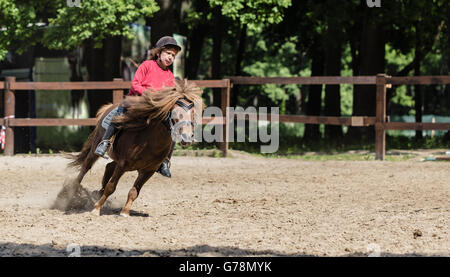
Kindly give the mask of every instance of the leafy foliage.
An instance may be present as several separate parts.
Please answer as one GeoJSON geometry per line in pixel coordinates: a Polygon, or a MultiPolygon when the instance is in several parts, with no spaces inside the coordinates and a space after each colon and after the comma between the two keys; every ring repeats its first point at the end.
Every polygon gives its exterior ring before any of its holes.
{"type": "Polygon", "coordinates": [[[291,5],[291,0],[209,0],[209,2],[212,7],[221,6],[222,14],[234,20],[238,20],[242,24],[247,24],[249,29],[260,29],[264,26],[280,23],[283,18],[283,10],[291,5]]]}
{"type": "Polygon", "coordinates": [[[105,1],[99,0],[81,1],[81,7],[69,7],[66,1],[56,0],[22,1],[0,0],[0,60],[4,59],[7,52],[13,50],[20,54],[30,46],[39,42],[50,48],[57,49],[70,49],[81,44],[85,40],[91,37],[99,48],[103,39],[109,36],[123,36],[132,37],[133,33],[129,24],[144,16],[148,17],[155,13],[159,8],[154,0],[115,0],[105,1]]]}
{"type": "MultiPolygon", "coordinates": [[[[268,51],[268,47],[264,40],[259,40],[256,44],[254,51],[260,53],[260,59],[255,60],[244,67],[243,71],[251,76],[276,77],[288,77],[297,76],[298,74],[292,66],[292,63],[287,60],[292,59],[297,53],[295,47],[295,37],[281,45],[273,45],[271,51],[275,55],[263,55],[263,53],[268,51]]],[[[253,91],[254,95],[266,96],[271,102],[280,107],[280,110],[283,114],[286,110],[286,102],[290,96],[294,96],[299,94],[300,90],[297,85],[283,85],[267,84],[252,89],[257,91],[253,91]]],[[[252,93],[251,89],[249,93],[252,93]]]]}
{"type": "MultiPolygon", "coordinates": [[[[417,1],[413,0],[399,0],[383,1],[382,8],[368,8],[365,0],[350,0],[346,1],[330,0],[319,1],[309,0],[296,1],[288,0],[161,0],[157,3],[183,3],[178,30],[169,30],[187,36],[186,59],[190,59],[194,47],[199,49],[195,76],[205,79],[212,78],[212,57],[216,49],[220,49],[220,77],[232,76],[236,74],[267,77],[311,76],[314,53],[323,53],[323,75],[329,67],[327,60],[337,41],[342,47],[340,70],[341,76],[355,76],[361,72],[361,57],[374,41],[363,41],[365,19],[369,18],[379,30],[383,31],[382,42],[385,46],[384,69],[388,75],[413,75],[416,69],[423,75],[450,75],[450,2],[446,0],[417,1]],[[190,49],[190,45],[199,29],[204,35],[200,43],[190,49]],[[221,40],[217,40],[218,29],[215,24],[222,21],[221,40]],[[321,51],[316,51],[318,45],[322,47],[321,51]]],[[[128,24],[143,18],[150,19],[159,8],[155,0],[81,0],[81,7],[69,7],[64,0],[0,0],[0,61],[10,51],[22,52],[30,46],[39,43],[53,49],[68,49],[80,45],[85,39],[93,39],[98,48],[106,37],[117,36],[132,37],[133,33],[128,24]]],[[[236,105],[245,106],[256,104],[263,106],[279,106],[282,113],[303,112],[309,96],[308,86],[284,85],[265,85],[261,86],[240,86],[236,105]],[[301,110],[292,109],[300,101],[301,110]]],[[[424,114],[431,113],[450,116],[450,86],[427,86],[424,90],[424,114]]],[[[387,92],[390,103],[389,115],[414,115],[414,89],[406,86],[395,86],[387,92]]],[[[353,100],[354,85],[340,85],[340,99],[341,115],[350,116],[356,104],[353,100]]],[[[286,127],[285,145],[296,145],[304,129],[290,130],[286,127]]],[[[318,141],[319,147],[328,146],[327,142],[318,141]]],[[[324,114],[324,96],[320,113],[324,114]]],[[[160,17],[170,21],[171,17],[160,17]]]]}

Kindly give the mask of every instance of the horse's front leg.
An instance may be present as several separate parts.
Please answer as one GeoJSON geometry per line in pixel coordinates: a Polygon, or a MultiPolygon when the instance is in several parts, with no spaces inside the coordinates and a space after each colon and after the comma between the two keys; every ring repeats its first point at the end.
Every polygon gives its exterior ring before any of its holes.
{"type": "Polygon", "coordinates": [[[96,191],[93,192],[93,196],[94,196],[96,200],[100,199],[100,198],[103,194],[105,189],[115,170],[115,168],[117,164],[114,160],[106,165],[104,174],[102,180],[102,187],[100,190],[96,191]]]}
{"type": "Polygon", "coordinates": [[[117,165],[115,168],[114,172],[109,181],[106,185],[102,196],[98,202],[94,205],[94,208],[91,213],[96,215],[100,215],[100,211],[106,200],[115,190],[118,182],[121,176],[124,174],[125,170],[121,167],[117,165]]]}
{"type": "Polygon", "coordinates": [[[125,217],[129,217],[130,209],[132,204],[137,198],[142,187],[149,178],[153,175],[155,171],[139,171],[138,177],[137,178],[133,186],[129,191],[127,201],[124,207],[120,213],[121,216],[125,217]]]}

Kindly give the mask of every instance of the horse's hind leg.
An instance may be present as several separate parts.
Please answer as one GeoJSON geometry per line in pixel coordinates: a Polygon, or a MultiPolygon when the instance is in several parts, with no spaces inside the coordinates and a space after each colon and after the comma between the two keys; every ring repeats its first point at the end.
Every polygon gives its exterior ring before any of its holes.
{"type": "Polygon", "coordinates": [[[80,184],[86,174],[89,170],[89,168],[87,168],[83,166],[82,166],[80,171],[77,177],[77,179],[76,179],[79,184],[80,184]]]}
{"type": "Polygon", "coordinates": [[[100,215],[100,211],[106,200],[115,190],[118,182],[120,178],[124,173],[125,172],[123,168],[119,166],[116,165],[113,173],[110,179],[106,185],[102,196],[98,202],[94,205],[94,208],[91,213],[98,215],[100,215]]]}
{"type": "Polygon", "coordinates": [[[139,171],[138,177],[137,178],[133,186],[130,190],[128,194],[128,198],[126,203],[124,207],[120,213],[121,216],[125,217],[129,217],[130,209],[132,204],[136,198],[137,198],[142,187],[149,178],[153,175],[155,171],[139,171]]]}
{"type": "Polygon", "coordinates": [[[99,157],[91,152],[90,152],[81,166],[80,172],[79,173],[77,177],[77,182],[80,184],[82,180],[86,174],[92,167],[93,165],[99,157]]]}
{"type": "Polygon", "coordinates": [[[104,175],[102,181],[102,191],[104,190],[108,182],[113,174],[117,164],[114,160],[106,165],[104,175]]]}

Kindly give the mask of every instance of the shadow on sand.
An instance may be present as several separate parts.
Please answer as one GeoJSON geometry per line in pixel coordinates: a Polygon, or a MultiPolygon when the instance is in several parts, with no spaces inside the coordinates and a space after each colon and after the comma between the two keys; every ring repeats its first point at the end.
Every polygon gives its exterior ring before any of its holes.
{"type": "MultiPolygon", "coordinates": [[[[119,248],[110,248],[99,246],[90,245],[86,246],[82,245],[79,249],[79,256],[92,257],[320,257],[303,253],[286,253],[269,250],[264,250],[244,249],[236,247],[217,247],[206,245],[197,245],[190,247],[178,249],[165,250],[161,249],[127,250],[119,248]]],[[[0,257],[12,256],[19,257],[67,257],[72,254],[73,247],[71,248],[65,245],[58,245],[46,244],[42,245],[7,243],[0,243],[0,257]]],[[[408,253],[404,254],[386,253],[380,253],[381,257],[436,257],[441,257],[446,255],[444,253],[434,255],[419,253],[408,253]]],[[[368,253],[351,253],[353,254],[338,256],[341,257],[367,257],[368,253]]]]}

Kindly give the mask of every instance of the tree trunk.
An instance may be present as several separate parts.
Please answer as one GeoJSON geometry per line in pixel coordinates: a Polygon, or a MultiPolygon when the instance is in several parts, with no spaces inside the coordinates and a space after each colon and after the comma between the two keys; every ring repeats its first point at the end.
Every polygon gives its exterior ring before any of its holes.
{"type": "MultiPolygon", "coordinates": [[[[306,115],[316,116],[320,115],[321,111],[322,85],[310,85],[308,95],[308,100],[306,104],[306,115]]],[[[311,76],[323,76],[324,72],[324,52],[320,40],[316,38],[311,51],[312,61],[311,76]]],[[[306,124],[305,127],[304,140],[309,141],[317,141],[321,137],[319,125],[313,124],[306,124]]]]}
{"type": "MultiPolygon", "coordinates": [[[[359,59],[360,60],[359,73],[360,76],[365,76],[369,75],[373,76],[384,72],[385,68],[385,38],[381,26],[377,26],[374,18],[368,14],[365,18],[362,30],[362,36],[359,59]]],[[[353,116],[375,116],[376,108],[376,85],[355,85],[353,95],[353,116]]],[[[364,137],[370,140],[374,139],[374,127],[350,127],[347,133],[348,136],[359,141],[364,137]]],[[[368,13],[373,12],[372,10],[367,10],[368,13]]]]}
{"type": "Polygon", "coordinates": [[[106,42],[104,46],[105,50],[105,59],[104,81],[111,81],[115,78],[120,78],[121,74],[120,69],[121,58],[121,54],[122,46],[121,48],[122,36],[118,36],[114,37],[106,38],[106,42]]]}
{"type": "MultiPolygon", "coordinates": [[[[444,96],[445,94],[444,103],[445,107],[450,107],[450,86],[448,85],[445,86],[445,91],[444,96]]],[[[446,143],[448,143],[448,147],[450,150],[450,130],[446,132],[443,138],[443,142],[446,143]]],[[[447,63],[447,68],[450,68],[450,56],[448,56],[447,63]]],[[[446,109],[449,114],[450,110],[446,109]]]]}
{"type": "MultiPolygon", "coordinates": [[[[325,68],[327,76],[340,76],[342,52],[342,40],[339,35],[341,31],[335,27],[339,27],[337,23],[330,22],[329,26],[329,30],[326,36],[327,39],[325,45],[327,45],[326,52],[325,68]]],[[[325,91],[325,116],[341,116],[341,108],[340,85],[327,85],[325,91]]],[[[325,125],[325,139],[328,140],[340,139],[343,137],[342,126],[325,125]]]]}
{"type": "Polygon", "coordinates": [[[359,60],[359,56],[357,52],[359,43],[353,36],[350,39],[350,45],[352,61],[351,63],[353,76],[358,76],[359,74],[359,67],[360,63],[359,60]]]}
{"type": "Polygon", "coordinates": [[[164,36],[171,36],[179,31],[180,21],[180,17],[181,7],[182,1],[176,0],[157,0],[160,10],[153,15],[153,17],[146,19],[146,25],[151,27],[151,43],[153,47],[160,38],[164,36]]]}
{"type": "MultiPolygon", "coordinates": [[[[235,67],[235,76],[242,76],[242,61],[245,50],[245,46],[247,35],[247,24],[243,25],[241,30],[240,35],[237,51],[235,67]]],[[[231,106],[237,106],[238,104],[239,90],[239,86],[234,86],[231,92],[231,106]]]]}
{"type": "Polygon", "coordinates": [[[206,24],[200,24],[194,28],[190,37],[189,44],[189,49],[187,58],[186,63],[186,74],[188,79],[198,79],[198,71],[205,39],[209,30],[209,26],[206,24]]]}
{"type": "MultiPolygon", "coordinates": [[[[423,86],[419,85],[415,85],[414,88],[415,113],[415,119],[416,123],[421,123],[423,114],[423,86]]],[[[421,66],[421,62],[424,56],[421,50],[422,45],[421,44],[421,40],[420,35],[421,37],[420,27],[418,23],[416,26],[416,35],[417,37],[415,49],[415,53],[414,74],[416,76],[420,76],[421,72],[420,68],[421,66]]],[[[423,139],[423,130],[416,130],[415,139],[423,139]]]]}
{"type": "MultiPolygon", "coordinates": [[[[221,59],[223,31],[224,28],[223,23],[223,18],[220,7],[216,7],[213,11],[214,24],[213,39],[213,48],[211,60],[212,72],[212,79],[221,79],[221,59]]],[[[213,105],[220,107],[221,101],[221,89],[213,89],[213,105]]]]}
{"type": "MultiPolygon", "coordinates": [[[[198,72],[205,40],[210,31],[211,27],[207,21],[206,16],[202,18],[201,22],[194,26],[193,30],[189,33],[188,47],[186,61],[186,75],[188,79],[198,79],[198,72]]],[[[199,0],[194,2],[194,10],[200,13],[207,14],[209,9],[209,3],[204,0],[199,0]]]]}
{"type": "MultiPolygon", "coordinates": [[[[121,36],[104,39],[102,48],[94,48],[92,41],[87,43],[86,52],[87,69],[89,77],[89,81],[111,81],[115,78],[120,78],[120,64],[121,42],[121,36]]],[[[95,117],[98,109],[103,105],[112,102],[112,90],[88,90],[89,113],[89,117],[95,117]]]]}
{"type": "MultiPolygon", "coordinates": [[[[423,110],[424,106],[423,105],[423,86],[419,85],[415,85],[414,87],[414,91],[415,111],[415,119],[416,123],[420,123],[422,122],[423,110]]],[[[416,76],[420,76],[421,75],[420,70],[420,62],[418,62],[415,67],[414,75],[416,76]]],[[[423,131],[419,130],[416,130],[415,138],[418,139],[423,139],[423,131]]]]}

